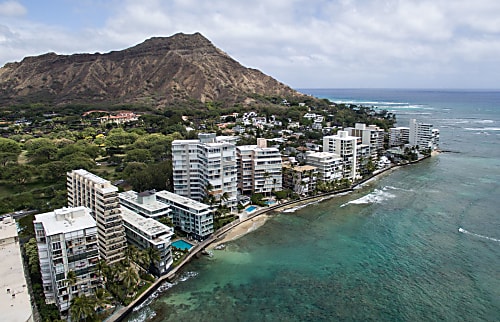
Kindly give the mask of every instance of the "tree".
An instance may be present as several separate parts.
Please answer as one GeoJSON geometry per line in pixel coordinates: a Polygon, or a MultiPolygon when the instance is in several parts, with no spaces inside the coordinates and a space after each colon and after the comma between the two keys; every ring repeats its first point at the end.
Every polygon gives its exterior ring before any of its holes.
{"type": "Polygon", "coordinates": [[[24,247],[25,253],[28,259],[28,266],[30,270],[30,273],[34,275],[39,273],[39,261],[37,243],[35,238],[31,238],[28,242],[24,244],[24,247]]]}
{"type": "Polygon", "coordinates": [[[9,139],[4,138],[0,138],[0,163],[4,166],[9,162],[17,162],[18,155],[20,154],[21,150],[20,146],[16,141],[9,139]]]}
{"type": "Polygon", "coordinates": [[[128,267],[121,275],[122,280],[127,289],[129,289],[131,286],[136,284],[139,278],[136,271],[133,267],[128,267]]]}
{"type": "Polygon", "coordinates": [[[32,163],[36,164],[40,164],[48,162],[55,158],[58,150],[53,141],[49,139],[45,138],[37,138],[26,141],[25,148],[27,151],[27,156],[32,163]]]}
{"type": "Polygon", "coordinates": [[[75,272],[71,270],[67,272],[66,277],[66,283],[68,290],[68,295],[69,293],[68,300],[68,301],[72,298],[71,293],[72,295],[72,288],[77,282],[77,277],[75,272]]]}
{"type": "Polygon", "coordinates": [[[147,253],[149,258],[150,263],[149,264],[150,267],[157,263],[161,260],[161,255],[158,249],[154,247],[150,247],[147,249],[147,253]]]}
{"type": "Polygon", "coordinates": [[[75,297],[71,300],[70,313],[73,321],[77,321],[86,320],[89,318],[93,318],[95,314],[95,309],[94,311],[95,304],[94,300],[84,295],[79,296],[75,297]]]}

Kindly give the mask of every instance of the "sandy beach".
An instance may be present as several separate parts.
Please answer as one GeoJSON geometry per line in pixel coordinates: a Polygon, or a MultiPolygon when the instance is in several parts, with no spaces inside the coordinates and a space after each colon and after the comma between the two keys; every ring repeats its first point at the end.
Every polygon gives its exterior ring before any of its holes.
{"type": "Polygon", "coordinates": [[[242,236],[259,228],[269,219],[268,215],[264,213],[242,223],[228,231],[222,238],[210,244],[207,248],[209,250],[214,248],[217,246],[236,239],[242,236]]]}

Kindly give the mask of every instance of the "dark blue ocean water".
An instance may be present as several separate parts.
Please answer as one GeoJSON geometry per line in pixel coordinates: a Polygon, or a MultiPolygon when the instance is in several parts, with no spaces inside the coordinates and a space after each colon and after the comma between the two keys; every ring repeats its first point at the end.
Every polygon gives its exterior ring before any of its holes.
{"type": "Polygon", "coordinates": [[[196,260],[186,266],[182,277],[129,317],[130,321],[323,321],[387,321],[500,321],[500,122],[500,92],[488,91],[384,90],[311,90],[301,92],[336,101],[378,106],[396,113],[399,125],[405,126],[411,117],[430,123],[441,130],[441,149],[448,151],[413,166],[402,168],[370,182],[355,192],[290,212],[276,214],[261,228],[228,244],[225,250],[214,251],[214,257],[196,260]]]}

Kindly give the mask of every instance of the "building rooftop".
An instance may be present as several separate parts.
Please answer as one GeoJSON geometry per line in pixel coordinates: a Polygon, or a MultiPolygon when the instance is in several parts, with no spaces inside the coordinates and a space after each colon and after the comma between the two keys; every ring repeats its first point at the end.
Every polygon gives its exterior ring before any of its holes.
{"type": "Polygon", "coordinates": [[[153,191],[147,191],[139,193],[132,190],[129,191],[123,192],[118,194],[120,200],[124,200],[134,204],[137,208],[141,208],[152,212],[163,209],[168,212],[169,206],[163,203],[157,201],[153,196],[157,193],[153,191]],[[145,200],[142,204],[139,200],[139,196],[140,197],[152,198],[149,200],[145,200]]]}
{"type": "Polygon", "coordinates": [[[117,187],[112,185],[109,181],[98,176],[83,169],[79,169],[77,170],[73,170],[73,173],[75,173],[79,175],[96,184],[100,184],[102,185],[101,189],[103,193],[113,192],[118,191],[117,187]]]}
{"type": "Polygon", "coordinates": [[[7,217],[0,221],[0,255],[2,259],[2,263],[0,266],[0,272],[2,288],[0,294],[0,310],[3,321],[8,321],[21,322],[34,320],[31,303],[24,272],[19,242],[18,243],[17,225],[11,217],[7,217]]]}
{"type": "Polygon", "coordinates": [[[144,232],[145,234],[153,236],[156,235],[161,235],[157,238],[153,239],[157,241],[169,239],[173,236],[173,229],[151,218],[146,218],[126,208],[121,207],[121,215],[124,221],[144,232]]]}
{"type": "Polygon", "coordinates": [[[205,210],[210,208],[210,206],[205,204],[186,197],[178,195],[174,193],[164,190],[157,192],[157,196],[170,200],[175,203],[185,205],[185,206],[199,211],[201,210],[205,210]]]}
{"type": "Polygon", "coordinates": [[[91,214],[91,210],[82,206],[72,208],[65,208],[57,209],[51,212],[35,215],[35,222],[42,222],[47,236],[79,230],[96,227],[96,223],[91,214]]]}
{"type": "Polygon", "coordinates": [[[307,157],[312,156],[310,157],[321,158],[329,158],[327,157],[334,158],[339,158],[340,160],[340,156],[337,154],[330,152],[309,152],[308,154],[307,152],[307,157]]]}

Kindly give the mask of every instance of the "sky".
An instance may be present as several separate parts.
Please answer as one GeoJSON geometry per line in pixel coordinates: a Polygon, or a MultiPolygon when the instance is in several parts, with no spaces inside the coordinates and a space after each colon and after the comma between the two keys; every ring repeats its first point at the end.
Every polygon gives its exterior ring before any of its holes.
{"type": "Polygon", "coordinates": [[[500,89],[500,0],[236,0],[30,0],[0,0],[0,65],[49,52],[62,54],[106,52],[128,48],[154,36],[170,36],[179,32],[190,33],[200,32],[216,46],[247,67],[255,68],[294,88],[419,88],[500,89]]]}

